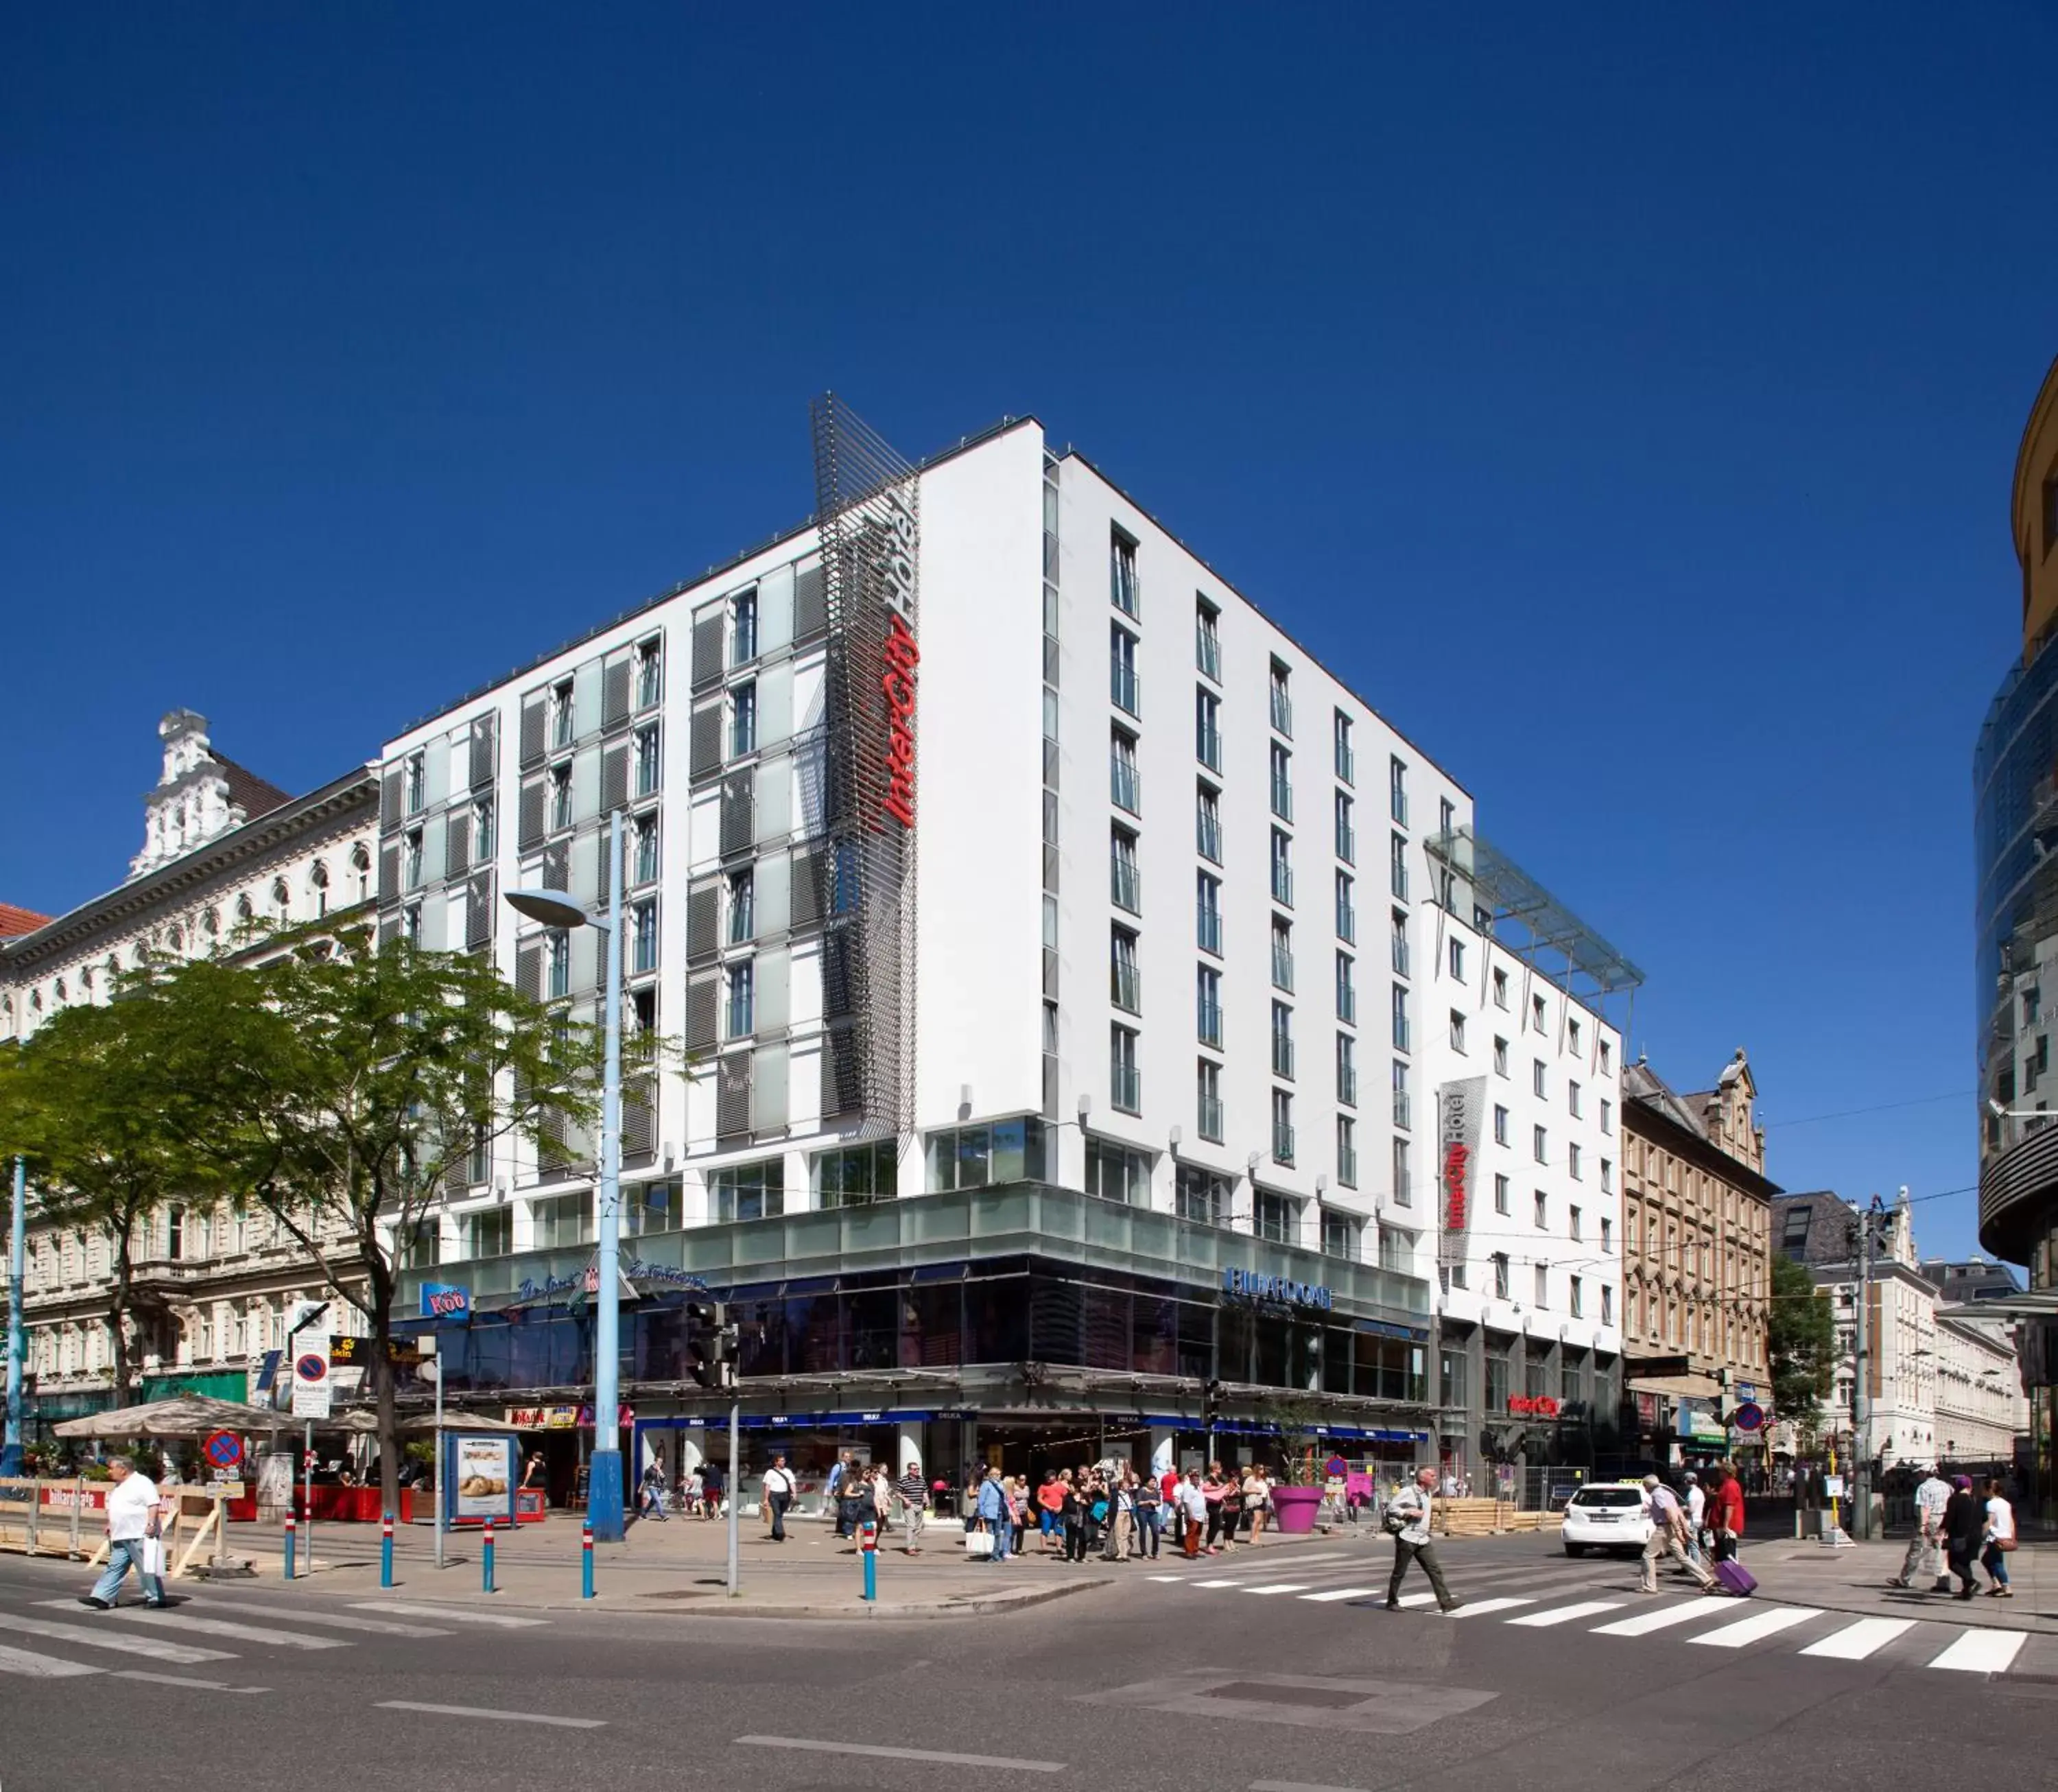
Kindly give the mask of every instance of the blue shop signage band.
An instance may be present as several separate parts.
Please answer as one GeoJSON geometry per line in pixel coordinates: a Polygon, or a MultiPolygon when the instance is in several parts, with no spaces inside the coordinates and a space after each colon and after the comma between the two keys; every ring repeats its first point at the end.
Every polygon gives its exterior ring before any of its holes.
{"type": "Polygon", "coordinates": [[[1282,1277],[1263,1275],[1232,1267],[1226,1267],[1222,1273],[1224,1293],[1231,1297],[1256,1301],[1269,1301],[1328,1310],[1333,1308],[1333,1291],[1325,1285],[1310,1284],[1282,1277]]]}

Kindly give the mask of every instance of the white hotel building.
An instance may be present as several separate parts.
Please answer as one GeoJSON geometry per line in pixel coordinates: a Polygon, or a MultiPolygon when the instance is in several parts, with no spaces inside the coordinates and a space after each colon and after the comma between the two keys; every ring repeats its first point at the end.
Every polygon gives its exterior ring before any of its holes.
{"type": "MultiPolygon", "coordinates": [[[[1052,450],[1034,419],[1012,421],[912,470],[832,402],[816,414],[823,515],[398,734],[383,751],[380,924],[433,946],[489,950],[522,987],[595,1014],[602,936],[540,932],[499,900],[522,884],[605,899],[606,816],[626,815],[625,964],[632,1019],[682,1043],[691,1061],[630,1094],[624,1123],[625,1392],[645,1452],[702,1448],[717,1402],[687,1379],[677,1272],[699,1275],[742,1325],[745,1448],[761,1461],[773,1436],[808,1471],[843,1443],[956,1473],[987,1457],[1022,1470],[1098,1453],[1277,1455],[1273,1424],[1324,1430],[1342,1454],[1482,1467],[1482,1448],[1591,1452],[1619,1400],[1615,1160],[1618,1035],[1565,986],[1627,987],[1635,973],[1472,833],[1472,797],[1081,455],[1052,450]],[[1468,1222],[1439,1253],[1440,1095],[1472,1096],[1468,1222]],[[1561,974],[1478,931],[1521,920],[1561,974]]],[[[414,1246],[414,1278],[468,1285],[475,1314],[443,1346],[452,1386],[526,1407],[574,1400],[590,1369],[576,1284],[594,1238],[592,1142],[569,1137],[541,1163],[525,1147],[481,1158],[414,1246]]]]}

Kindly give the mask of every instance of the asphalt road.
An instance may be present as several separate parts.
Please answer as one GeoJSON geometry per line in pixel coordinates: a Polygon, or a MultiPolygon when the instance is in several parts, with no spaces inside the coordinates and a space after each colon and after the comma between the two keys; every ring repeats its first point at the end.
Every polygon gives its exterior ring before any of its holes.
{"type": "Polygon", "coordinates": [[[2058,1637],[1970,1628],[1891,1607],[1870,1615],[1785,1603],[1639,1597],[1623,1563],[1567,1560],[1545,1540],[1501,1540],[1445,1547],[1466,1615],[1382,1610],[1387,1547],[1372,1540],[1114,1570],[1115,1584],[993,1619],[852,1623],[582,1611],[483,1611],[368,1591],[348,1601],[261,1585],[192,1588],[173,1614],[96,1614],[72,1603],[87,1582],[77,1567],[0,1557],[0,1786],[33,1792],[103,1780],[133,1788],[244,1780],[380,1788],[440,1783],[510,1788],[723,1783],[779,1792],[1063,1782],[1284,1792],[1519,1784],[1528,1792],[1634,1783],[1642,1787],[1836,1782],[1945,1770],[1965,1783],[2041,1783],[2058,1693],[2058,1637]]]}

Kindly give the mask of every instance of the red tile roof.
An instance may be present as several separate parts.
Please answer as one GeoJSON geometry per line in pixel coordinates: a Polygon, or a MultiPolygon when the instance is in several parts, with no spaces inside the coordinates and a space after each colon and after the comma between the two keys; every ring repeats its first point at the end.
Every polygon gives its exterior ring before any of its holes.
{"type": "Polygon", "coordinates": [[[0,938],[26,936],[47,924],[51,917],[5,903],[0,903],[0,938]]]}

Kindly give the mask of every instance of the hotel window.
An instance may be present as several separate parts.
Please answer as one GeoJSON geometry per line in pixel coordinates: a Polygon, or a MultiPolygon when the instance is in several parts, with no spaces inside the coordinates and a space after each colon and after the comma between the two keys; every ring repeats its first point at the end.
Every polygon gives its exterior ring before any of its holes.
{"type": "Polygon", "coordinates": [[[1540,995],[1532,997],[1532,1018],[1533,1031],[1540,1035],[1547,1034],[1547,1020],[1545,999],[1540,995]]]}
{"type": "Polygon", "coordinates": [[[496,813],[494,798],[490,795],[479,797],[474,804],[472,859],[475,865],[491,864],[497,852],[496,813]]]}
{"type": "Polygon", "coordinates": [[[1358,1185],[1357,1154],[1355,1144],[1355,1121],[1350,1116],[1338,1116],[1337,1122],[1337,1176],[1340,1186],[1355,1190],[1358,1185]]]}
{"type": "Polygon", "coordinates": [[[1336,1042],[1337,1099],[1343,1106],[1357,1106],[1357,1071],[1355,1060],[1355,1036],[1349,1033],[1338,1033],[1336,1042]]]}
{"type": "MultiPolygon", "coordinates": [[[[756,752],[757,746],[757,692],[755,680],[735,685],[730,694],[731,710],[730,758],[740,758],[756,752]]],[[[639,753],[639,774],[641,770],[641,757],[639,753]]]]}
{"type": "Polygon", "coordinates": [[[1614,1130],[1612,1103],[1604,1097],[1599,1103],[1599,1122],[1600,1130],[1603,1135],[1611,1135],[1614,1130]]]}
{"type": "Polygon", "coordinates": [[[1578,1318],[1583,1317],[1583,1284],[1581,1277],[1573,1276],[1568,1278],[1568,1305],[1571,1317],[1578,1318]]]}
{"type": "Polygon", "coordinates": [[[1605,1326],[1613,1324],[1613,1290],[1610,1285],[1603,1283],[1600,1289],[1600,1323],[1605,1326]]]}
{"type": "Polygon", "coordinates": [[[1289,1244],[1296,1243],[1295,1203],[1290,1198],[1261,1189],[1255,1193],[1253,1212],[1253,1233],[1257,1237],[1274,1243],[1289,1244]]]}
{"type": "Polygon", "coordinates": [[[1391,911],[1390,929],[1392,967],[1395,975],[1404,977],[1410,975],[1410,960],[1407,928],[1407,918],[1404,911],[1391,911]]]}
{"type": "Polygon", "coordinates": [[[1200,1138],[1212,1142],[1222,1142],[1223,1137],[1223,1110],[1220,1091],[1220,1066],[1210,1059],[1197,1060],[1197,1120],[1200,1138]]]}
{"type": "Polygon", "coordinates": [[[1539,1311],[1548,1310],[1548,1266],[1539,1263],[1533,1267],[1534,1289],[1534,1305],[1539,1311]]]}
{"type": "Polygon", "coordinates": [[[646,1182],[622,1191],[622,1234],[627,1237],[653,1235],[680,1230],[683,1222],[679,1181],[676,1178],[646,1182]]]}
{"type": "Polygon", "coordinates": [[[1138,1036],[1135,1030],[1118,1024],[1110,1029],[1110,1103],[1117,1111],[1131,1114],[1141,1112],[1140,1078],[1137,1049],[1138,1036]]]}
{"type": "Polygon", "coordinates": [[[784,1212],[784,1159],[775,1158],[753,1163],[733,1166],[709,1171],[707,1179],[717,1222],[731,1222],[781,1216],[784,1212]]]}
{"type": "Polygon", "coordinates": [[[1335,885],[1336,909],[1336,930],[1339,937],[1347,942],[1354,943],[1356,938],[1353,880],[1348,872],[1340,871],[1336,873],[1335,885]]]}
{"type": "Polygon", "coordinates": [[[1603,1194],[1612,1194],[1614,1190],[1613,1163],[1607,1158],[1599,1158],[1599,1184],[1603,1194]]]}
{"type": "Polygon", "coordinates": [[[1578,1082],[1567,1079],[1567,1109],[1571,1116],[1576,1119],[1582,1116],[1581,1087],[1578,1082]]]}
{"type": "Polygon", "coordinates": [[[1230,1178],[1194,1166],[1181,1164],[1175,1173],[1175,1208],[1179,1219],[1218,1226],[1223,1224],[1230,1206],[1231,1189],[1230,1178]]]}
{"type": "Polygon", "coordinates": [[[1274,741],[1269,747],[1270,781],[1269,785],[1271,811],[1279,819],[1290,822],[1293,817],[1290,777],[1291,756],[1289,749],[1274,741]]]}
{"type": "Polygon", "coordinates": [[[1334,793],[1334,826],[1336,852],[1338,858],[1348,864],[1355,864],[1355,832],[1353,822],[1353,800],[1346,792],[1338,791],[1334,793]]]}
{"type": "Polygon", "coordinates": [[[1610,1218],[1603,1215],[1599,1221],[1600,1235],[1600,1248],[1603,1254],[1611,1253],[1613,1247],[1612,1234],[1614,1224],[1610,1218]]]}
{"type": "Polygon", "coordinates": [[[662,694],[662,661],[661,641],[654,638],[640,644],[637,651],[638,707],[651,708],[661,701],[662,694]]]}
{"type": "Polygon", "coordinates": [[[1333,713],[1333,723],[1334,774],[1345,785],[1354,785],[1354,753],[1353,745],[1353,725],[1349,717],[1340,709],[1333,713]]]}
{"type": "Polygon", "coordinates": [[[1454,937],[1448,941],[1448,974],[1452,980],[1461,983],[1466,981],[1465,963],[1465,942],[1454,937]]]}
{"type": "Polygon", "coordinates": [[[660,870],[658,819],[654,814],[641,817],[636,824],[633,880],[640,885],[657,880],[660,870]]]}
{"type": "Polygon", "coordinates": [[[1492,1059],[1494,1072],[1504,1079],[1508,1075],[1508,1044],[1505,1039],[1496,1036],[1494,1039],[1492,1059]]]}
{"type": "Polygon", "coordinates": [[[574,686],[571,680],[566,680],[552,687],[549,698],[551,738],[554,747],[562,748],[571,745],[574,738],[574,686]]]}
{"type": "Polygon", "coordinates": [[[1110,624],[1110,701],[1132,717],[1140,715],[1140,697],[1136,663],[1137,637],[1118,624],[1110,624]]]}
{"type": "Polygon", "coordinates": [[[1221,654],[1218,630],[1218,611],[1203,598],[1197,598],[1196,618],[1196,666],[1198,670],[1218,683],[1221,680],[1221,654]]]}
{"type": "Polygon", "coordinates": [[[1574,1205],[1568,1207],[1568,1235],[1575,1241],[1583,1239],[1583,1210],[1579,1206],[1574,1205]]]}
{"type": "Polygon", "coordinates": [[[1218,793],[1212,787],[1203,783],[1197,786],[1197,850],[1201,856],[1219,865],[1222,861],[1222,835],[1218,793]]]}
{"type": "Polygon", "coordinates": [[[1222,1044],[1220,973],[1212,968],[1203,966],[1197,969],[1197,1035],[1200,1042],[1219,1050],[1222,1044]]]}
{"type": "Polygon", "coordinates": [[[1408,821],[1407,783],[1407,765],[1396,756],[1389,758],[1390,817],[1393,823],[1400,827],[1407,827],[1408,821]]]}
{"type": "Polygon", "coordinates": [[[1406,859],[1407,843],[1404,836],[1396,833],[1390,836],[1389,854],[1391,894],[1396,900],[1405,901],[1408,899],[1408,875],[1406,859]]]}
{"type": "Polygon", "coordinates": [[[1335,975],[1336,1018],[1347,1024],[1357,1024],[1356,1000],[1354,983],[1354,961],[1349,954],[1339,951],[1336,955],[1335,975]]]}
{"type": "Polygon", "coordinates": [[[1496,968],[1492,974],[1492,989],[1493,999],[1496,1006],[1504,1010],[1509,1008],[1508,973],[1504,969],[1496,968]]]}
{"type": "Polygon", "coordinates": [[[747,960],[728,967],[725,1038],[732,1040],[749,1036],[754,1031],[754,964],[747,960]]]}
{"type": "Polygon", "coordinates": [[[1280,734],[1289,739],[1293,737],[1293,721],[1290,692],[1290,670],[1284,663],[1274,658],[1270,664],[1269,717],[1271,727],[1280,734]]]}
{"type": "Polygon", "coordinates": [[[1139,594],[1136,559],[1137,542],[1118,527],[1110,528],[1110,565],[1111,600],[1116,608],[1133,618],[1139,617],[1139,594]]]}
{"type": "Polygon", "coordinates": [[[420,888],[424,880],[424,836],[422,828],[410,829],[403,837],[403,887],[408,889],[420,888]]]}
{"type": "Polygon", "coordinates": [[[416,752],[406,761],[405,781],[406,812],[411,815],[419,813],[427,806],[425,754],[416,752]]]}
{"type": "Polygon", "coordinates": [[[1392,1042],[1395,1049],[1405,1052],[1411,1050],[1409,1020],[1407,1008],[1407,991],[1403,986],[1394,985],[1392,991],[1392,1042]]]}
{"type": "Polygon", "coordinates": [[[1293,1008],[1289,1004],[1275,1001],[1271,1005],[1271,1063],[1273,1075],[1290,1081],[1295,1075],[1294,1047],[1292,1035],[1293,1008]]]}
{"type": "Polygon", "coordinates": [[[1512,1216],[1512,1197],[1510,1178],[1503,1173],[1494,1175],[1494,1205],[1496,1213],[1504,1216],[1512,1216]]]}
{"type": "Polygon", "coordinates": [[[731,603],[731,666],[741,666],[757,658],[758,650],[758,594],[754,586],[737,594],[731,603]]]}
{"type": "Polygon", "coordinates": [[[754,912],[754,872],[746,869],[732,874],[729,882],[729,920],[728,943],[732,945],[745,944],[756,938],[754,912]]]}
{"type": "Polygon", "coordinates": [[[1575,1181],[1583,1180],[1583,1162],[1581,1148],[1577,1142],[1570,1142],[1567,1146],[1567,1167],[1570,1178],[1575,1181]]]}
{"type": "Polygon", "coordinates": [[[1548,1205],[1547,1196],[1545,1191],[1540,1190],[1534,1192],[1533,1202],[1534,1210],[1533,1217],[1534,1226],[1538,1230],[1548,1230],[1548,1205]]]}
{"type": "Polygon", "coordinates": [[[1325,1209],[1321,1217],[1321,1253],[1325,1255],[1355,1262],[1359,1255],[1360,1223],[1353,1218],[1325,1209]]]}
{"type": "Polygon", "coordinates": [[[1114,729],[1110,734],[1110,796],[1114,804],[1133,814],[1140,814],[1140,799],[1135,737],[1121,729],[1114,729]]]}
{"type": "Polygon", "coordinates": [[[1465,1054],[1466,1048],[1465,1017],[1461,1011],[1455,1009],[1449,1011],[1449,1039],[1451,1048],[1459,1054],[1465,1054]]]}
{"type": "Polygon", "coordinates": [[[459,1220],[459,1250],[461,1260],[475,1261],[512,1254],[513,1209],[503,1206],[463,1215],[459,1220]]]}
{"type": "Polygon", "coordinates": [[[1605,1039],[1599,1042],[1598,1052],[1598,1067],[1600,1074],[1606,1075],[1611,1074],[1612,1055],[1611,1046],[1605,1039]]]}
{"type": "Polygon", "coordinates": [[[1291,837],[1275,827],[1271,830],[1270,863],[1270,889],[1273,900],[1285,907],[1293,907],[1293,877],[1290,856],[1291,837]]]}
{"type": "Polygon", "coordinates": [[[1532,1093],[1539,1099],[1547,1099],[1547,1075],[1546,1067],[1542,1060],[1535,1059],[1532,1062],[1532,1093]]]}
{"type": "Polygon", "coordinates": [[[1496,1143],[1505,1146],[1509,1143],[1509,1111],[1506,1107],[1497,1104],[1493,1108],[1493,1137],[1496,1143]]]}
{"type": "MultiPolygon", "coordinates": [[[[661,736],[658,725],[653,723],[638,730],[635,738],[635,794],[641,798],[658,793],[662,784],[661,736]]],[[[739,687],[736,695],[736,740],[741,744],[746,731],[753,743],[755,737],[755,686],[739,687]]],[[[737,752],[750,750],[738,744],[737,752]]]]}
{"type": "Polygon", "coordinates": [[[553,999],[568,995],[570,952],[568,936],[564,932],[554,931],[546,936],[544,944],[546,968],[546,993],[553,999]]]}
{"type": "Polygon", "coordinates": [[[1204,688],[1197,687],[1195,711],[1196,756],[1201,763],[1218,773],[1222,768],[1222,749],[1219,721],[1220,699],[1204,688]]]}
{"type": "Polygon", "coordinates": [[[1448,798],[1439,799],[1439,832],[1447,836],[1455,830],[1455,806],[1448,798]]]}
{"type": "Polygon", "coordinates": [[[1412,1130],[1412,1108],[1408,1083],[1409,1066],[1404,1061],[1393,1060],[1391,1068],[1393,1125],[1401,1130],[1412,1130]]]}
{"type": "Polygon", "coordinates": [[[1146,1208],[1150,1206],[1150,1190],[1152,1158],[1149,1152],[1127,1148],[1090,1135],[1087,1140],[1085,1183],[1087,1193],[1102,1199],[1129,1206],[1146,1208]]]}
{"type": "Polygon", "coordinates": [[[987,1124],[941,1130],[928,1135],[929,1181],[932,1192],[949,1192],[1015,1181],[1044,1179],[1047,1170],[1047,1130],[1040,1119],[1020,1118],[987,1124]]]}
{"type": "Polygon", "coordinates": [[[1197,944],[1199,948],[1218,957],[1222,951],[1220,900],[1221,880],[1207,872],[1197,872],[1197,944]]]}
{"type": "Polygon", "coordinates": [[[1393,1198],[1396,1206],[1408,1207],[1412,1206],[1412,1185],[1408,1159],[1408,1140],[1396,1136],[1391,1141],[1391,1178],[1393,1198]]]}
{"type": "Polygon", "coordinates": [[[1504,1301],[1509,1298],[1510,1277],[1510,1264],[1508,1256],[1503,1253],[1496,1253],[1491,1258],[1493,1276],[1493,1291],[1495,1298],[1504,1301]]]}
{"type": "Polygon", "coordinates": [[[1272,1155],[1276,1162],[1289,1165],[1293,1162],[1295,1146],[1293,1119],[1293,1096],[1286,1091],[1273,1090],[1271,1098],[1273,1133],[1272,1155]]]}
{"type": "Polygon", "coordinates": [[[1293,963],[1290,922],[1275,917],[1272,923],[1272,981],[1274,987],[1289,994],[1293,991],[1293,963]]]}
{"type": "Polygon", "coordinates": [[[631,975],[640,975],[656,970],[658,954],[658,905],[654,900],[636,904],[633,913],[631,975]]]}
{"type": "Polygon", "coordinates": [[[1540,1126],[1532,1127],[1532,1147],[1534,1161],[1539,1163],[1547,1163],[1548,1160],[1547,1134],[1545,1128],[1540,1126]]]}
{"type": "Polygon", "coordinates": [[[1137,836],[1130,830],[1116,824],[1110,832],[1110,895],[1114,905],[1140,915],[1140,886],[1137,857],[1137,836]]]}
{"type": "Polygon", "coordinates": [[[1115,1006],[1133,1014],[1140,1014],[1140,978],[1137,956],[1138,936],[1132,930],[1116,925],[1110,929],[1110,999],[1115,1006]]]}
{"type": "Polygon", "coordinates": [[[1570,1018],[1567,1023],[1567,1039],[1568,1048],[1575,1056],[1580,1053],[1582,1047],[1582,1030],[1580,1022],[1575,1018],[1570,1018]]]}
{"type": "Polygon", "coordinates": [[[588,1190],[530,1202],[531,1250],[558,1249],[590,1242],[594,1237],[594,1198],[593,1190],[588,1190]]]}

